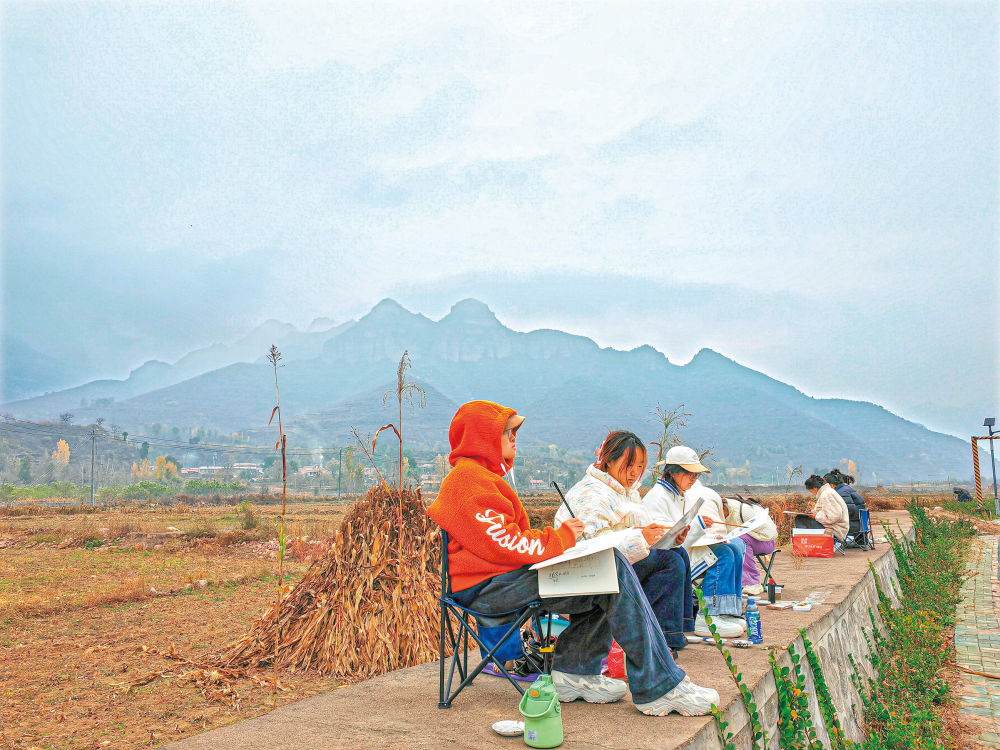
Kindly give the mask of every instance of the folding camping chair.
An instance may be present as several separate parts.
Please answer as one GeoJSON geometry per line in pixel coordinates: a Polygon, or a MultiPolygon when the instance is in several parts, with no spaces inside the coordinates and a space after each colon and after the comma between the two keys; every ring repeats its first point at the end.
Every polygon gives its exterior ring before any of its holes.
{"type": "MultiPolygon", "coordinates": [[[[524,691],[496,654],[511,636],[519,640],[521,627],[531,618],[535,618],[538,634],[542,633],[540,616],[542,604],[541,600],[532,601],[520,609],[502,613],[483,613],[461,605],[452,596],[448,566],[448,533],[442,530],[442,560],[440,610],[439,708],[450,708],[453,701],[464,688],[471,684],[487,665],[491,665],[523,695],[524,691]],[[480,617],[494,619],[510,619],[509,627],[498,637],[495,644],[488,644],[473,626],[473,621],[480,617]],[[468,660],[469,637],[477,643],[484,656],[470,671],[468,660]],[[450,646],[452,651],[446,680],[445,674],[446,646],[450,646]],[[452,685],[457,670],[461,683],[452,691],[452,685]],[[458,624],[453,626],[453,616],[458,624]]],[[[546,668],[550,669],[552,655],[551,640],[551,615],[545,642],[546,668]]]]}
{"type": "Polygon", "coordinates": [[[859,509],[859,517],[860,529],[854,536],[850,543],[844,542],[842,547],[853,549],[872,550],[875,548],[874,541],[874,536],[870,526],[870,518],[868,509],[859,509]]]}

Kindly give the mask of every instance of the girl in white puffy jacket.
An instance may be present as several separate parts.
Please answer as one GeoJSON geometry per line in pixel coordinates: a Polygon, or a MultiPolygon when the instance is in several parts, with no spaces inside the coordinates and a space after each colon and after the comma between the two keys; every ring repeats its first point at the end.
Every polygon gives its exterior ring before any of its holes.
{"type": "MultiPolygon", "coordinates": [[[[566,493],[566,500],[574,515],[584,523],[584,533],[589,537],[610,531],[630,530],[617,546],[632,565],[669,645],[675,652],[686,645],[684,633],[694,629],[693,602],[689,559],[686,551],[680,547],[668,550],[650,549],[668,528],[653,522],[638,493],[638,486],[646,467],[646,450],[640,438],[631,432],[613,431],[604,441],[596,463],[588,467],[585,476],[566,493]]],[[[570,517],[569,510],[562,505],[555,516],[556,529],[570,517]]]]}

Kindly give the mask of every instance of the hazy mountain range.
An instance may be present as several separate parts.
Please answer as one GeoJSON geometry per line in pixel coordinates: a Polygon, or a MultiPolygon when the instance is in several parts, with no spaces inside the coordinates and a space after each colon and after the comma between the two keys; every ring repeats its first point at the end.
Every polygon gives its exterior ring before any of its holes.
{"type": "Polygon", "coordinates": [[[629,428],[651,441],[658,433],[649,413],[658,403],[669,409],[682,403],[691,416],[682,434],[685,442],[701,450],[711,448],[714,462],[721,467],[746,467],[754,480],[782,479],[787,466],[830,467],[847,458],[855,462],[863,482],[970,476],[968,448],[963,441],[900,418],[876,404],[838,399],[816,399],[706,348],[682,367],[647,345],[628,351],[600,347],[588,338],[554,330],[519,332],[506,328],[483,303],[469,299],[457,303],[437,322],[385,299],[357,322],[316,321],[306,332],[277,321],[268,321],[235,343],[198,349],[172,364],[150,360],[123,381],[100,380],[38,396],[17,398],[66,385],[72,369],[11,338],[4,339],[3,411],[24,419],[53,420],[63,411],[73,411],[78,423],[100,416],[134,432],[151,423],[183,427],[204,426],[226,431],[263,431],[275,400],[273,373],[263,357],[273,342],[282,352],[281,395],[289,441],[301,447],[348,445],[352,424],[365,434],[394,419],[394,409],[382,405],[382,394],[394,387],[399,356],[408,349],[414,366],[408,374],[426,390],[425,408],[407,407],[403,418],[408,441],[428,449],[445,449],[448,423],[459,403],[476,397],[505,403],[530,417],[522,434],[522,447],[554,444],[567,449],[592,451],[610,428],[629,428]]]}

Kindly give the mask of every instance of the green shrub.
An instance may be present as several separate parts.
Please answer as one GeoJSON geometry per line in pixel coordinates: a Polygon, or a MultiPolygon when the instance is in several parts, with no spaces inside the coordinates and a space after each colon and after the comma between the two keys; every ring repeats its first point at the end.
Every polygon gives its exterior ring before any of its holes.
{"type": "Polygon", "coordinates": [[[239,520],[240,526],[243,530],[251,530],[256,529],[260,522],[253,505],[249,500],[242,500],[237,507],[237,516],[239,520]]]}
{"type": "Polygon", "coordinates": [[[109,487],[101,488],[98,494],[99,502],[108,503],[122,501],[139,501],[164,498],[173,494],[174,489],[169,485],[147,480],[120,487],[109,487]]]}
{"type": "Polygon", "coordinates": [[[89,499],[90,490],[89,486],[80,486],[67,482],[52,482],[45,485],[19,487],[11,484],[3,484],[0,488],[0,501],[9,502],[15,501],[32,500],[74,499],[78,500],[89,499]]]}
{"type": "Polygon", "coordinates": [[[225,492],[232,492],[230,493],[245,491],[247,486],[237,481],[227,482],[216,480],[187,480],[182,487],[185,494],[198,495],[204,495],[225,492]]]}

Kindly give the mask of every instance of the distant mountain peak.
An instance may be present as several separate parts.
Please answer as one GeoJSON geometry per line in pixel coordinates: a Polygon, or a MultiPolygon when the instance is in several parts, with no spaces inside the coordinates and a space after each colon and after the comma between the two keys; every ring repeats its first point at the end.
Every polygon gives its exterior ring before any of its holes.
{"type": "Polygon", "coordinates": [[[495,315],[485,303],[472,298],[467,298],[455,303],[448,314],[442,321],[475,323],[500,324],[495,315]]]}
{"type": "Polygon", "coordinates": [[[336,326],[336,322],[332,319],[324,316],[315,318],[309,325],[307,330],[310,332],[321,332],[326,331],[336,326]]]}
{"type": "Polygon", "coordinates": [[[408,310],[395,300],[390,298],[385,298],[375,305],[361,320],[367,320],[374,319],[379,320],[406,317],[424,317],[408,310]]]}
{"type": "Polygon", "coordinates": [[[266,320],[255,327],[245,336],[238,341],[243,342],[257,341],[260,337],[280,337],[296,330],[295,325],[272,318],[266,320]]]}
{"type": "Polygon", "coordinates": [[[374,306],[370,312],[373,313],[378,312],[382,313],[387,312],[410,312],[399,303],[391,298],[385,298],[374,306]]]}
{"type": "Polygon", "coordinates": [[[385,298],[377,304],[365,315],[358,322],[362,324],[360,330],[367,330],[374,326],[379,326],[388,323],[395,325],[408,325],[413,324],[422,325],[430,325],[431,321],[422,314],[412,312],[391,298],[385,298]]]}
{"type": "Polygon", "coordinates": [[[692,359],[689,364],[711,364],[715,363],[722,364],[737,364],[735,361],[710,348],[705,347],[700,350],[692,359]]]}
{"type": "Polygon", "coordinates": [[[136,375],[140,373],[148,373],[152,371],[165,370],[169,370],[172,366],[165,362],[156,359],[152,359],[145,362],[131,371],[130,376],[136,375]]]}

